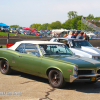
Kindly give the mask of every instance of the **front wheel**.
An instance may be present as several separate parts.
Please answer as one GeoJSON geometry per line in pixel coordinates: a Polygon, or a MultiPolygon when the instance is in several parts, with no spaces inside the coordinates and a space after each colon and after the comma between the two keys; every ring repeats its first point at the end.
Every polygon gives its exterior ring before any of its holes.
{"type": "Polygon", "coordinates": [[[65,86],[65,82],[62,74],[59,70],[52,70],[50,71],[48,76],[50,85],[55,88],[61,88],[65,86]]]}
{"type": "Polygon", "coordinates": [[[2,74],[10,74],[11,72],[11,68],[10,70],[9,64],[6,60],[2,60],[0,63],[0,70],[2,74]]]}

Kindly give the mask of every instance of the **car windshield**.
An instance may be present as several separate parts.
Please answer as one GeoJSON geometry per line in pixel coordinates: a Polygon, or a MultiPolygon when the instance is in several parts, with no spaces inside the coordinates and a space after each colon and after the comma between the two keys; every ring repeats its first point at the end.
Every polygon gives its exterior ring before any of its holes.
{"type": "Polygon", "coordinates": [[[74,41],[76,40],[72,41],[71,46],[73,48],[81,48],[81,46],[87,46],[92,47],[92,45],[87,41],[79,40],[81,41],[74,41]]]}
{"type": "Polygon", "coordinates": [[[73,54],[66,45],[62,44],[43,44],[39,45],[41,51],[43,55],[72,55],[73,54]]]}

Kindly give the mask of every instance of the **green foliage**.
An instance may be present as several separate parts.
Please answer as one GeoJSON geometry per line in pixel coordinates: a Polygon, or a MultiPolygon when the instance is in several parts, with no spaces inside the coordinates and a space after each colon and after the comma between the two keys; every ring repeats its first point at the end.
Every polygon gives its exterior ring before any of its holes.
{"type": "Polygon", "coordinates": [[[78,16],[72,19],[69,19],[64,23],[62,25],[63,28],[68,29],[81,29],[81,20],[82,16],[78,16]]]}
{"type": "Polygon", "coordinates": [[[13,28],[11,27],[20,28],[20,26],[18,25],[11,25],[8,27],[13,28]]]}
{"type": "Polygon", "coordinates": [[[35,28],[39,31],[40,30],[45,30],[50,29],[51,30],[50,24],[49,23],[45,23],[45,24],[40,25],[42,24],[34,24],[30,25],[30,28],[35,28]]]}
{"type": "Polygon", "coordinates": [[[42,30],[47,30],[49,26],[49,24],[47,23],[43,24],[40,26],[41,31],[42,30]]]}
{"type": "Polygon", "coordinates": [[[38,23],[30,25],[30,28],[34,28],[38,29],[39,26],[40,28],[41,24],[36,24],[38,23]]]}
{"type": "Polygon", "coordinates": [[[71,29],[71,19],[69,19],[64,23],[62,24],[62,28],[67,29],[71,29]]]}
{"type": "Polygon", "coordinates": [[[62,25],[60,21],[55,21],[57,22],[52,22],[50,25],[51,28],[54,29],[58,29],[62,28],[62,25]]]}
{"type": "Polygon", "coordinates": [[[68,14],[69,19],[73,19],[73,18],[77,17],[77,12],[75,11],[69,11],[68,14]]]}
{"type": "Polygon", "coordinates": [[[81,20],[78,20],[77,23],[77,30],[81,30],[81,20]]]}
{"type": "Polygon", "coordinates": [[[100,17],[96,17],[93,19],[97,19],[100,20],[100,17]]]}
{"type": "Polygon", "coordinates": [[[94,18],[93,14],[89,14],[87,17],[87,19],[94,19],[94,18]]]}

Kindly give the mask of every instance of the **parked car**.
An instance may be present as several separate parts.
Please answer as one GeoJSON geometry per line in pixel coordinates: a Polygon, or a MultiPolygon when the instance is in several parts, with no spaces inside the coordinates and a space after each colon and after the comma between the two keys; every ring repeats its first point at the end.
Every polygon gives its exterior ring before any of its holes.
{"type": "Polygon", "coordinates": [[[76,55],[82,57],[91,58],[95,59],[100,60],[100,49],[93,47],[90,43],[85,40],[80,39],[66,38],[53,38],[49,41],[56,42],[64,42],[65,39],[67,41],[67,45],[68,45],[70,50],[76,55]]]}
{"type": "Polygon", "coordinates": [[[63,43],[54,42],[46,41],[18,41],[20,42],[16,42],[12,47],[8,48],[4,48],[0,49],[0,70],[2,74],[10,74],[13,68],[13,70],[15,70],[30,74],[38,76],[45,78],[47,78],[52,87],[56,88],[60,88],[64,86],[66,82],[85,81],[83,82],[95,83],[100,77],[100,63],[99,61],[87,58],[87,59],[77,57],[73,55],[73,54],[69,48],[63,43]]]}

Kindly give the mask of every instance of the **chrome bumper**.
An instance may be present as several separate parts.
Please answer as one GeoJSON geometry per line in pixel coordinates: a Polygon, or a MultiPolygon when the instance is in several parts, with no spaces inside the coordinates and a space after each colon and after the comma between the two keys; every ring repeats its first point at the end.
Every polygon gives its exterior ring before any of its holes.
{"type": "Polygon", "coordinates": [[[99,80],[100,78],[100,74],[96,73],[89,75],[79,75],[73,76],[75,75],[70,75],[70,82],[79,81],[84,81],[85,82],[90,81],[91,76],[92,77],[96,77],[96,80],[99,80]]]}

